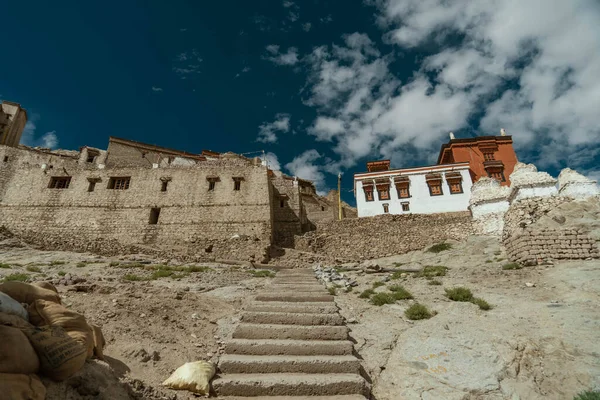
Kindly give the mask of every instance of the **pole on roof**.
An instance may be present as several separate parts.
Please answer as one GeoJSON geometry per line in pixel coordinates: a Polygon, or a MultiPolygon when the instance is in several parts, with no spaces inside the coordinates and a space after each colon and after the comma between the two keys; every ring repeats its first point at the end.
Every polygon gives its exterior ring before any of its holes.
{"type": "Polygon", "coordinates": [[[342,221],[342,214],[341,195],[341,173],[339,173],[338,176],[338,220],[342,221]]]}

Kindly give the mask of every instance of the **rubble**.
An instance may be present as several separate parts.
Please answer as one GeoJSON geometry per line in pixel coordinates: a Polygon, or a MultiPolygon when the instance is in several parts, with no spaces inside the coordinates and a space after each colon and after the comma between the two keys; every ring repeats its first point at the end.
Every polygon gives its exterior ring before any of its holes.
{"type": "Polygon", "coordinates": [[[315,272],[315,276],[329,288],[339,287],[343,288],[347,291],[351,290],[350,288],[357,286],[358,284],[356,281],[348,277],[344,274],[340,272],[333,267],[324,267],[318,264],[312,268],[315,272]]]}

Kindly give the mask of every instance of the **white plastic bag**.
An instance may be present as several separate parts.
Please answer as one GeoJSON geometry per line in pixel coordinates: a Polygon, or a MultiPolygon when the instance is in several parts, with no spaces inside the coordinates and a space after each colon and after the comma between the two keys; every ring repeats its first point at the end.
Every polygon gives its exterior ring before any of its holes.
{"type": "Polygon", "coordinates": [[[15,300],[11,297],[4,293],[0,292],[0,312],[19,316],[20,317],[27,321],[29,320],[28,314],[26,310],[19,302],[15,300]]]}
{"type": "Polygon", "coordinates": [[[215,367],[212,363],[204,361],[193,362],[187,363],[177,369],[168,379],[163,382],[163,385],[176,390],[186,390],[203,395],[208,395],[210,391],[210,381],[216,372],[215,367]]]}

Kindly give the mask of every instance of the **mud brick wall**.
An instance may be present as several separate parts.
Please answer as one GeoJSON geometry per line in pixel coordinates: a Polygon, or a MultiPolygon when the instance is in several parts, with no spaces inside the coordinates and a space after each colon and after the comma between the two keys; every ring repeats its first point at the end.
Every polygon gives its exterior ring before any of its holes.
{"type": "Polygon", "coordinates": [[[521,233],[525,228],[539,220],[543,216],[559,205],[572,200],[572,199],[556,196],[550,197],[541,197],[529,198],[513,202],[504,216],[504,227],[502,237],[504,240],[513,235],[521,233]]]}
{"type": "Polygon", "coordinates": [[[297,236],[295,246],[299,250],[311,251],[337,259],[342,262],[369,259],[405,253],[410,251],[422,249],[429,246],[449,239],[462,240],[475,233],[470,212],[458,212],[427,215],[419,214],[397,215],[382,215],[373,217],[342,220],[319,224],[317,232],[308,232],[302,236],[297,236]]]}
{"type": "Polygon", "coordinates": [[[300,196],[299,186],[293,180],[278,176],[273,176],[271,180],[273,186],[272,191],[273,217],[273,242],[277,245],[285,247],[291,247],[294,243],[294,236],[302,233],[302,225],[305,218],[305,213],[300,196]]]}
{"type": "Polygon", "coordinates": [[[546,263],[555,260],[568,259],[570,260],[577,259],[600,258],[600,251],[596,245],[595,240],[581,230],[573,229],[551,229],[539,230],[525,229],[524,231],[510,237],[504,241],[508,257],[512,261],[520,263],[524,265],[534,265],[546,263]]]}
{"type": "Polygon", "coordinates": [[[47,249],[90,250],[105,253],[118,253],[118,249],[139,246],[158,251],[171,251],[208,258],[233,258],[263,261],[271,242],[272,229],[271,200],[271,187],[265,167],[221,160],[214,163],[209,161],[190,167],[149,168],[145,167],[101,168],[81,162],[77,159],[0,146],[0,154],[9,153],[9,162],[0,165],[0,185],[0,224],[19,237],[47,249]],[[131,177],[129,190],[108,189],[110,177],[131,177]],[[69,189],[52,189],[48,187],[51,177],[71,176],[69,189]],[[151,208],[161,208],[157,225],[149,224],[151,208]],[[218,176],[220,180],[213,191],[208,191],[207,176],[218,176]],[[234,177],[243,177],[240,191],[234,191],[234,177]],[[94,191],[89,192],[89,178],[98,179],[94,191]],[[166,191],[161,191],[162,179],[170,179],[166,191]],[[41,168],[42,163],[47,165],[46,171],[41,168]]]}

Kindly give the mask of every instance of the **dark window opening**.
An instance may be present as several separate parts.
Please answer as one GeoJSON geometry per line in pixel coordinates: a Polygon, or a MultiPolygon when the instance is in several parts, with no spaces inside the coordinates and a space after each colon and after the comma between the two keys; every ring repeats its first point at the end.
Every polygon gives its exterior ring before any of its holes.
{"type": "Polygon", "coordinates": [[[96,182],[94,181],[90,181],[92,182],[89,182],[88,188],[88,192],[93,192],[95,189],[96,182]]]}
{"type": "Polygon", "coordinates": [[[214,191],[216,183],[215,181],[211,181],[209,182],[209,186],[208,190],[210,191],[214,191]]]}
{"type": "Polygon", "coordinates": [[[170,182],[166,181],[162,181],[161,191],[164,192],[168,191],[167,190],[168,184],[170,182]]]}
{"type": "Polygon", "coordinates": [[[383,206],[384,213],[389,213],[389,205],[388,203],[384,203],[383,206]]]}
{"type": "Polygon", "coordinates": [[[72,177],[51,177],[51,179],[48,187],[52,189],[68,189],[70,184],[71,178],[72,177]]]}
{"type": "Polygon", "coordinates": [[[285,200],[281,199],[280,202],[280,208],[283,208],[285,205],[285,200]]]}
{"type": "Polygon", "coordinates": [[[9,160],[9,157],[8,156],[4,156],[4,157],[3,161],[6,162],[10,161],[9,160]]]}
{"type": "Polygon", "coordinates": [[[126,190],[129,188],[130,184],[131,177],[111,177],[109,181],[108,189],[121,190],[126,190]]]}
{"type": "Polygon", "coordinates": [[[489,177],[498,180],[502,182],[504,182],[506,181],[503,170],[499,170],[501,171],[493,171],[488,173],[489,177]]]}
{"type": "Polygon", "coordinates": [[[323,206],[321,206],[321,211],[325,211],[325,207],[323,206]]]}
{"type": "Polygon", "coordinates": [[[400,204],[402,204],[402,211],[410,211],[409,203],[408,202],[404,202],[400,204]]]}
{"type": "Polygon", "coordinates": [[[86,162],[91,163],[93,163],[99,155],[99,153],[94,151],[90,151],[88,150],[86,162]]]}
{"type": "Polygon", "coordinates": [[[158,223],[160,213],[161,209],[159,208],[152,208],[150,212],[149,224],[150,224],[154,225],[158,223]]]}
{"type": "Polygon", "coordinates": [[[235,177],[233,178],[234,182],[234,190],[237,191],[241,190],[241,181],[244,179],[240,177],[235,177]]]}

